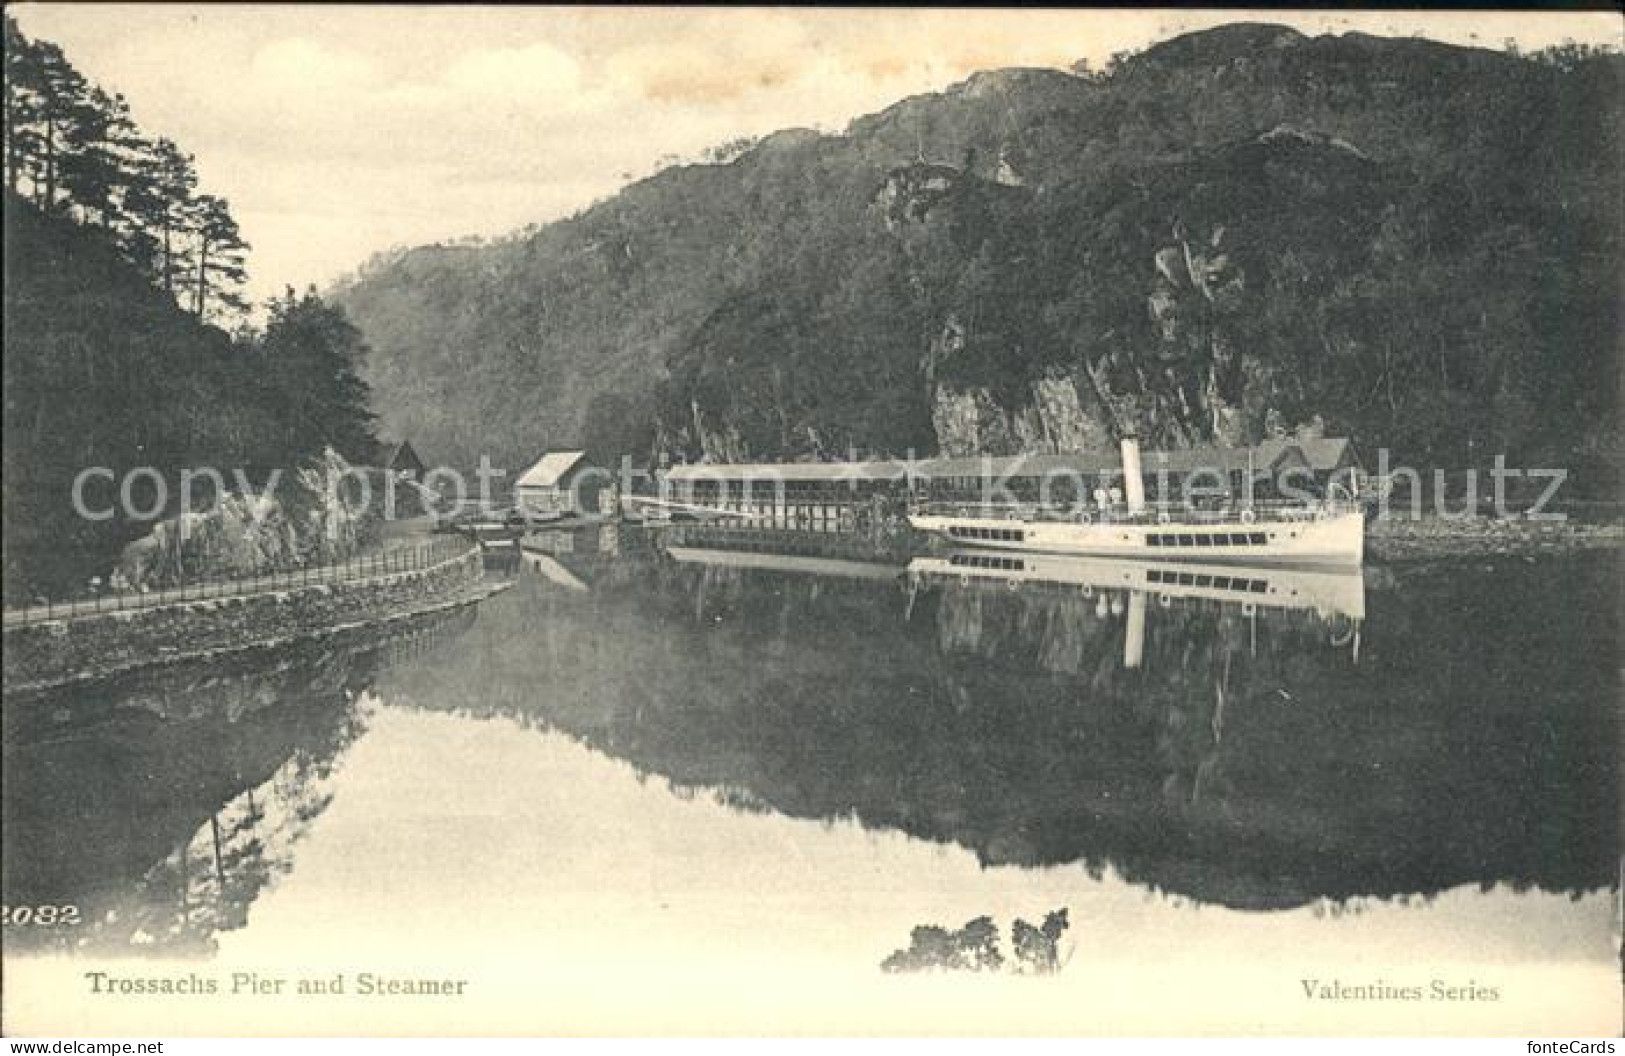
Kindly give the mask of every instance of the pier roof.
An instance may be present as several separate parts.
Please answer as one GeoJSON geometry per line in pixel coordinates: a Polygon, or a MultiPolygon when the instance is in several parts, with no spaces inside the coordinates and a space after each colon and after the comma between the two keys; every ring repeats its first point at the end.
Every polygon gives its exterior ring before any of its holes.
{"type": "MultiPolygon", "coordinates": [[[[892,481],[907,479],[943,479],[963,477],[1037,477],[1064,475],[1095,477],[1121,473],[1121,458],[1115,449],[1074,453],[1034,453],[1021,455],[835,462],[745,463],[707,463],[671,466],[666,478],[678,482],[762,480],[792,482],[892,481]]],[[[1255,475],[1277,474],[1298,466],[1326,472],[1354,462],[1350,442],[1345,439],[1318,440],[1272,440],[1253,447],[1201,447],[1143,452],[1142,469],[1147,475],[1162,472],[1189,474],[1203,469],[1227,474],[1252,470],[1255,475]]]]}
{"type": "MultiPolygon", "coordinates": [[[[667,469],[667,479],[674,481],[711,481],[764,480],[845,482],[851,480],[899,480],[906,476],[910,463],[900,460],[784,463],[707,463],[675,465],[667,469]]],[[[915,474],[919,475],[919,467],[926,463],[915,461],[915,474]]]]}
{"type": "Polygon", "coordinates": [[[515,481],[515,487],[548,487],[557,486],[562,478],[585,456],[583,451],[547,452],[515,481]]]}

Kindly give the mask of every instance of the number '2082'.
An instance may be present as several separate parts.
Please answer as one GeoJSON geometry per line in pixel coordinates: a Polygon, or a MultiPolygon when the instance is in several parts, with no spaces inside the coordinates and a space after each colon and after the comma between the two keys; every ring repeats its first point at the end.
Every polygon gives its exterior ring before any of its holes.
{"type": "Polygon", "coordinates": [[[0,924],[7,926],[23,926],[30,925],[43,926],[76,925],[81,922],[79,907],[71,904],[56,905],[52,904],[14,906],[8,905],[0,906],[0,924]]]}

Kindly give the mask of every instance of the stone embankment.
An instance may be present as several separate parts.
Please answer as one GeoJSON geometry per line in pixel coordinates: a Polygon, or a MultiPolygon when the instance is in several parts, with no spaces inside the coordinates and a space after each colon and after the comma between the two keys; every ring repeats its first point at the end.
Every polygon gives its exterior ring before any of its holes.
{"type": "Polygon", "coordinates": [[[479,549],[472,548],[466,553],[428,567],[367,578],[315,584],[300,587],[32,623],[4,629],[4,689],[8,693],[96,679],[147,666],[223,655],[250,648],[266,648],[471,604],[502,587],[485,584],[479,549]]]}

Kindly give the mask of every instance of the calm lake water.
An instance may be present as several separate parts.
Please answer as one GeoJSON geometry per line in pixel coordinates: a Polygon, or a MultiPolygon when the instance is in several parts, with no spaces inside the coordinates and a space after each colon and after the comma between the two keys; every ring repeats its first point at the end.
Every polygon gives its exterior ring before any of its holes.
{"type": "MultiPolygon", "coordinates": [[[[500,963],[576,996],[531,1025],[594,1021],[605,998],[584,980],[656,971],[818,975],[870,987],[917,927],[992,918],[1011,975],[1011,926],[1066,908],[1057,975],[1134,989],[1137,980],[1279,968],[1274,986],[1322,975],[1496,987],[1510,1003],[1536,968],[1585,988],[1618,976],[1619,557],[1368,566],[1362,573],[1313,573],[1002,559],[966,552],[882,558],[858,545],[787,537],[774,545],[696,529],[559,535],[506,576],[515,586],[488,602],[395,637],[300,649],[230,667],[181,668],[6,704],[4,895],[7,906],[75,905],[80,924],[6,928],[10,1000],[28,998],[27,962],[59,975],[99,964],[270,965],[479,974],[500,963]]],[[[507,968],[491,995],[517,986],[507,968]]]]}

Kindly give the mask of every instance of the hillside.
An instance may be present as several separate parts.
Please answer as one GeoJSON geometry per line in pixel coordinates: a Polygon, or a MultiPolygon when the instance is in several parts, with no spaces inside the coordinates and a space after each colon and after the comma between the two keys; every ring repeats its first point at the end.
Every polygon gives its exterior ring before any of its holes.
{"type": "MultiPolygon", "coordinates": [[[[73,480],[86,467],[105,467],[118,477],[135,467],[154,466],[172,487],[179,466],[255,466],[258,440],[273,426],[253,395],[259,390],[252,372],[223,330],[202,324],[125,260],[101,231],[45,214],[10,194],[5,203],[4,388],[4,501],[5,577],[9,594],[31,584],[48,593],[60,592],[91,574],[104,574],[119,546],[144,528],[76,516],[71,501],[73,480]]],[[[86,491],[98,511],[115,504],[116,490],[99,479],[86,491]]],[[[150,508],[156,499],[150,479],[139,479],[132,496],[138,508],[150,508]]]]}
{"type": "MultiPolygon", "coordinates": [[[[312,292],[271,299],[263,331],[243,324],[246,244],[226,199],[201,191],[191,156],[172,140],[140,129],[122,95],[85,77],[55,42],[27,37],[9,14],[4,19],[6,74],[3,333],[3,579],[6,601],[47,597],[58,601],[104,590],[121,547],[139,538],[171,584],[220,571],[230,554],[261,559],[235,566],[238,571],[318,557],[341,537],[324,538],[314,507],[328,504],[301,480],[306,470],[333,464],[334,451],[351,458],[370,458],[375,446],[366,391],[353,366],[366,352],[357,330],[312,292]],[[275,510],[299,521],[273,525],[262,508],[253,529],[203,532],[193,520],[173,547],[159,539],[157,520],[201,511],[243,484],[274,488],[275,510]]],[[[223,511],[214,511],[213,529],[227,524],[223,511]]]]}
{"type": "Polygon", "coordinates": [[[1272,432],[1322,427],[1427,466],[1482,464],[1503,451],[1513,463],[1567,465],[1597,481],[1611,477],[1617,428],[1622,59],[1569,50],[1531,57],[1359,34],[1310,38],[1280,26],[1236,25],[1165,41],[1100,73],[999,69],[854,121],[844,135],[782,131],[726,164],[673,167],[574,217],[489,246],[424,247],[374,261],[333,294],[375,349],[367,370],[385,433],[406,436],[437,462],[520,466],[541,449],[585,442],[599,454],[780,458],[862,451],[1063,449],[1094,446],[1132,429],[1158,443],[1240,442],[1272,432]]]}

